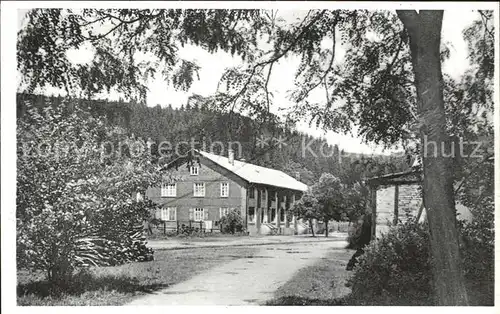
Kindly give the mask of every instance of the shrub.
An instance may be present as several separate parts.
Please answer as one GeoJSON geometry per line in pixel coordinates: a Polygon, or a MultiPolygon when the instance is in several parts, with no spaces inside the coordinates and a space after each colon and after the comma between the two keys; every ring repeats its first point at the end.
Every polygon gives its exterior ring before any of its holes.
{"type": "Polygon", "coordinates": [[[197,236],[199,236],[203,234],[203,230],[199,228],[199,224],[198,226],[194,225],[195,226],[190,226],[183,224],[179,227],[179,235],[192,236],[192,235],[197,236]]]}
{"type": "Polygon", "coordinates": [[[430,256],[428,232],[425,227],[412,221],[407,221],[406,223],[393,228],[379,239],[370,243],[365,249],[365,254],[359,257],[359,262],[352,277],[347,281],[352,288],[352,294],[354,298],[361,300],[387,299],[392,303],[411,303],[429,299],[431,288],[430,256]]]}
{"type": "Polygon", "coordinates": [[[239,210],[235,209],[231,209],[226,215],[221,218],[220,222],[222,229],[221,227],[221,232],[224,233],[229,233],[233,234],[241,232],[244,230],[244,224],[243,219],[239,210]]]}
{"type": "Polygon", "coordinates": [[[473,211],[474,217],[471,222],[460,221],[458,226],[461,234],[461,249],[465,272],[467,277],[482,279],[489,279],[493,280],[494,276],[494,203],[492,197],[486,197],[479,205],[479,209],[473,211]]]}
{"type": "MultiPolygon", "coordinates": [[[[347,282],[352,288],[352,297],[357,300],[371,300],[386,305],[409,305],[413,304],[432,305],[432,284],[430,245],[427,225],[418,224],[413,220],[409,220],[404,224],[391,228],[388,233],[373,241],[365,249],[365,254],[359,257],[359,262],[352,277],[347,282]]],[[[494,243],[493,212],[494,204],[492,199],[485,198],[481,211],[475,212],[472,220],[468,222],[461,221],[458,226],[461,237],[461,254],[463,267],[467,281],[467,286],[471,305],[492,305],[494,301],[494,243]]]]}
{"type": "Polygon", "coordinates": [[[494,305],[494,288],[495,284],[494,267],[495,261],[494,238],[494,204],[493,197],[485,197],[482,201],[471,208],[473,215],[472,221],[468,222],[461,221],[459,224],[459,231],[461,234],[461,241],[460,245],[464,271],[466,278],[470,284],[469,289],[469,296],[471,300],[471,305],[494,305]]]}
{"type": "Polygon", "coordinates": [[[145,239],[142,229],[142,221],[149,216],[149,211],[153,204],[149,201],[134,201],[131,195],[161,181],[159,166],[150,163],[146,157],[123,154],[116,155],[103,149],[102,143],[122,143],[128,139],[119,129],[109,127],[102,121],[93,117],[81,108],[67,109],[71,107],[35,109],[29,106],[26,115],[18,121],[17,180],[18,191],[16,208],[17,254],[18,267],[43,270],[54,284],[67,286],[74,269],[78,267],[114,265],[134,261],[151,259],[152,251],[145,247],[145,239]]]}

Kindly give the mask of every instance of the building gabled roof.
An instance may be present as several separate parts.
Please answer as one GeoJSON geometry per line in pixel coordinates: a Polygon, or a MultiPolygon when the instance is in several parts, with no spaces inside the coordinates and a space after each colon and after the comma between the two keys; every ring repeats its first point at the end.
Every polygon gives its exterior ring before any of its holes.
{"type": "Polygon", "coordinates": [[[238,160],[234,160],[233,164],[229,163],[229,158],[199,150],[195,150],[197,153],[224,168],[232,172],[241,178],[250,183],[268,185],[283,188],[304,192],[308,189],[307,185],[286,174],[281,171],[269,168],[259,166],[238,160]]]}

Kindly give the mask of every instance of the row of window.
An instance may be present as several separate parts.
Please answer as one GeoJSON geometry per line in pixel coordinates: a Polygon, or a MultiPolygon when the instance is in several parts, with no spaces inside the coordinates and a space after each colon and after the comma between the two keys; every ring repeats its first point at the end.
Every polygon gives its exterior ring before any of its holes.
{"type": "MultiPolygon", "coordinates": [[[[177,184],[173,183],[174,184],[165,184],[161,186],[161,197],[177,197],[177,184]]],[[[205,197],[205,182],[197,182],[193,184],[193,196],[198,197],[205,197]]],[[[229,182],[220,182],[220,197],[229,197],[229,182]]],[[[256,189],[252,187],[249,191],[249,198],[255,198],[255,193],[256,189]]],[[[262,195],[262,200],[266,200],[266,190],[262,190],[261,197],[262,195]]],[[[275,197],[273,194],[271,201],[275,201],[275,197]]],[[[285,200],[285,196],[283,196],[283,203],[285,200]]]]}
{"type": "MultiPolygon", "coordinates": [[[[249,198],[254,200],[257,189],[255,188],[250,188],[249,191],[249,198]]],[[[266,200],[266,190],[262,190],[261,193],[261,198],[262,200],[266,200]]],[[[276,199],[274,192],[273,194],[272,192],[270,196],[271,200],[271,201],[275,201],[276,199]]],[[[286,198],[284,195],[282,198],[283,203],[284,202],[286,198]]]]}
{"type": "MultiPolygon", "coordinates": [[[[161,190],[161,197],[177,197],[177,184],[173,184],[166,184],[162,185],[161,190]]],[[[205,197],[205,182],[198,182],[193,184],[193,196],[198,197],[205,197]]],[[[220,182],[220,197],[229,197],[229,183],[225,182],[220,182]]]]}
{"type": "MultiPolygon", "coordinates": [[[[163,221],[177,221],[177,207],[168,207],[166,208],[162,208],[160,212],[160,219],[163,221]]],[[[196,221],[202,221],[209,220],[208,213],[204,208],[195,208],[190,210],[190,215],[189,219],[196,221]]],[[[219,208],[219,218],[221,218],[228,214],[230,208],[226,207],[219,208]]]]}

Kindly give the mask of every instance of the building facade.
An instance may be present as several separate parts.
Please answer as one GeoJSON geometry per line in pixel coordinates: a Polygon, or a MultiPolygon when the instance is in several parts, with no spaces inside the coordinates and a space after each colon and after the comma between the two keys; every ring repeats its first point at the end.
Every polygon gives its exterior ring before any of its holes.
{"type": "MultiPolygon", "coordinates": [[[[366,181],[370,191],[370,209],[374,223],[372,223],[372,235],[378,237],[388,232],[390,227],[405,222],[410,218],[416,218],[419,222],[423,222],[426,218],[426,213],[421,195],[423,176],[420,170],[411,170],[409,171],[389,174],[368,179],[366,181]]],[[[457,201],[456,204],[456,210],[459,215],[457,219],[466,220],[471,220],[471,214],[469,209],[457,201]]]]}
{"type": "Polygon", "coordinates": [[[167,229],[176,229],[180,225],[201,226],[208,230],[219,230],[221,218],[231,210],[238,210],[243,218],[246,229],[251,235],[270,234],[294,234],[299,232],[301,222],[297,221],[291,212],[291,208],[307,189],[306,185],[278,170],[262,167],[234,159],[234,154],[230,151],[227,157],[217,155],[202,151],[192,150],[187,157],[179,158],[167,166],[174,178],[171,182],[165,182],[161,186],[148,189],[146,195],[149,199],[158,204],[159,208],[155,215],[157,219],[164,221],[167,229]]]}

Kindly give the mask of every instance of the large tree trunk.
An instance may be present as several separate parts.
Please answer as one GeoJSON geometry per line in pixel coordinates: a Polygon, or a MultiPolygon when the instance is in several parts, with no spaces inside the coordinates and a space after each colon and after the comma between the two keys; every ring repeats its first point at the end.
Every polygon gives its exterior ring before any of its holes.
{"type": "Polygon", "coordinates": [[[433,259],[432,269],[436,300],[439,305],[468,305],[468,300],[461,265],[453,187],[452,158],[447,156],[450,152],[450,141],[445,128],[446,122],[443,95],[443,82],[440,57],[440,45],[443,11],[426,11],[422,10],[418,13],[414,11],[401,11],[397,12],[409,35],[410,41],[410,49],[417,93],[418,115],[420,119],[424,178],[423,186],[425,207],[427,211],[430,231],[431,251],[433,259]]]}
{"type": "Polygon", "coordinates": [[[315,237],[315,236],[314,230],[313,223],[312,219],[309,219],[309,223],[311,230],[312,236],[315,237]]]}
{"type": "Polygon", "coordinates": [[[325,223],[325,237],[328,237],[329,236],[328,229],[328,220],[326,220],[325,223]]]}

